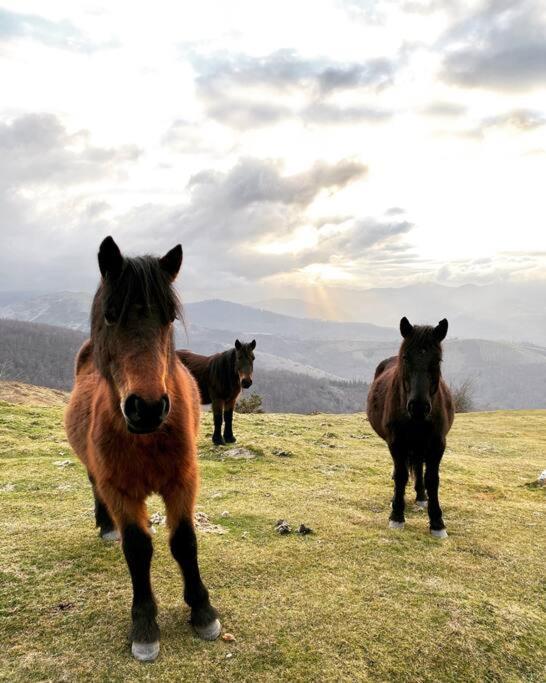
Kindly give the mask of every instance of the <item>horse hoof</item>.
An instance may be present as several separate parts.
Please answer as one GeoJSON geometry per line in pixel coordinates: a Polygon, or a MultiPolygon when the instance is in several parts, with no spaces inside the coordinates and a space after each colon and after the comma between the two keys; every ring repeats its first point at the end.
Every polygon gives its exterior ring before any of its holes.
{"type": "Polygon", "coordinates": [[[431,535],[435,538],[442,539],[448,538],[448,534],[445,528],[444,529],[434,530],[436,529],[431,529],[430,531],[431,535]]]}
{"type": "Polygon", "coordinates": [[[209,624],[205,626],[193,626],[196,633],[201,639],[211,641],[216,640],[219,636],[221,632],[221,625],[220,620],[216,618],[209,624]]]}
{"type": "Polygon", "coordinates": [[[158,657],[160,649],[159,640],[151,643],[145,643],[133,642],[131,649],[133,655],[138,661],[145,662],[149,662],[153,661],[158,657]]]}
{"type": "Polygon", "coordinates": [[[101,538],[105,541],[119,541],[121,537],[119,531],[116,529],[114,529],[109,531],[103,532],[100,534],[101,538]]]}
{"type": "Polygon", "coordinates": [[[428,501],[426,500],[416,500],[415,503],[417,507],[421,510],[423,510],[427,509],[428,505],[428,501]]]}
{"type": "Polygon", "coordinates": [[[389,520],[389,529],[399,530],[403,530],[404,528],[405,523],[403,522],[398,522],[393,520],[389,520]]]}

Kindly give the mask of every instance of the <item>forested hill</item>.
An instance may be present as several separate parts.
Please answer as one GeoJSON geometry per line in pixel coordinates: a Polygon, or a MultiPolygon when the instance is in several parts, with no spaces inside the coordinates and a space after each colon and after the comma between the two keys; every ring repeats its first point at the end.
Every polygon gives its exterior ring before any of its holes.
{"type": "MultiPolygon", "coordinates": [[[[45,387],[69,390],[72,386],[75,355],[87,335],[79,331],[36,323],[0,319],[0,379],[15,380],[45,387]]],[[[355,412],[363,409],[368,387],[365,382],[344,381],[325,377],[315,377],[305,374],[286,370],[261,368],[258,360],[255,373],[255,383],[251,390],[262,395],[264,409],[269,412],[309,413],[314,411],[337,413],[355,412]]]]}

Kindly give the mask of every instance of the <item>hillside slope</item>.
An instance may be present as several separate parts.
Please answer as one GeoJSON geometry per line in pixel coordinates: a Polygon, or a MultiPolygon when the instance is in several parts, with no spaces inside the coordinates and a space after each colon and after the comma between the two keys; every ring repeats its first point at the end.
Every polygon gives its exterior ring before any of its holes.
{"type": "MultiPolygon", "coordinates": [[[[214,449],[209,443],[212,416],[204,414],[200,448],[202,485],[197,507],[227,532],[222,534],[199,533],[201,568],[224,625],[236,641],[198,642],[188,625],[178,570],[168,551],[167,529],[160,525],[154,538],[153,582],[158,600],[163,650],[154,665],[140,665],[130,658],[128,642],[130,583],[119,545],[100,542],[93,527],[93,506],[87,478],[66,443],[62,427],[62,409],[21,406],[0,403],[0,534],[0,603],[1,679],[16,683],[33,680],[198,681],[281,683],[310,681],[423,682],[540,681],[544,673],[544,491],[531,484],[546,462],[546,411],[458,415],[442,468],[441,497],[450,538],[442,544],[429,537],[425,515],[409,506],[406,529],[401,533],[387,530],[391,488],[389,455],[362,416],[237,415],[239,444],[253,450],[254,460],[229,460],[227,448],[214,449]],[[302,522],[315,529],[311,536],[279,536],[272,526],[283,517],[295,527],[302,522]],[[289,458],[275,455],[279,448],[289,453],[289,458]]],[[[150,499],[149,513],[164,512],[160,499],[150,499]]]]}

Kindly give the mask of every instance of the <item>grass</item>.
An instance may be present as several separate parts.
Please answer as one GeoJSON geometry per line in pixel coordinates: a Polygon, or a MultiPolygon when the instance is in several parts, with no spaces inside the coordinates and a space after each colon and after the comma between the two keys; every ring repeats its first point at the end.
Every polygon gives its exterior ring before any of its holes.
{"type": "MultiPolygon", "coordinates": [[[[234,634],[236,642],[202,643],[190,632],[177,568],[167,548],[167,530],[161,525],[154,539],[153,582],[160,609],[161,655],[153,665],[141,665],[131,659],[128,642],[130,583],[119,545],[100,542],[93,527],[92,499],[85,473],[67,446],[62,427],[62,408],[0,403],[0,518],[2,543],[0,547],[0,679],[8,681],[336,681],[508,681],[545,681],[546,632],[544,604],[545,491],[531,484],[546,464],[546,411],[469,414],[457,416],[442,468],[441,497],[450,538],[442,543],[429,538],[426,515],[410,506],[403,533],[387,530],[392,468],[386,448],[362,416],[236,415],[237,445],[257,450],[255,460],[229,460],[209,443],[212,416],[204,414],[200,450],[202,484],[198,508],[229,531],[223,535],[199,533],[201,569],[226,631],[234,634]],[[273,527],[278,518],[285,518],[295,527],[302,522],[316,530],[312,536],[278,535],[273,527]],[[290,451],[290,458],[273,455],[276,450],[290,451]]],[[[163,511],[160,499],[150,499],[150,513],[163,511]]]]}

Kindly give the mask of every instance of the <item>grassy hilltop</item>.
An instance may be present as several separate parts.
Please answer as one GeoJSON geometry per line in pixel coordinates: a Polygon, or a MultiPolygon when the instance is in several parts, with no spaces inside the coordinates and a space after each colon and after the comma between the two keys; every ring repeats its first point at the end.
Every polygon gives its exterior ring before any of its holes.
{"type": "MultiPolygon", "coordinates": [[[[387,451],[362,415],[236,415],[237,443],[254,451],[254,459],[234,460],[210,445],[211,415],[204,414],[200,447],[202,482],[198,508],[227,533],[199,533],[202,572],[225,628],[237,641],[205,643],[192,636],[177,567],[168,552],[166,527],[159,525],[154,540],[153,582],[159,605],[162,649],[156,664],[143,665],[131,660],[128,643],[130,582],[119,544],[103,544],[93,528],[92,499],[86,475],[67,445],[62,426],[62,405],[39,406],[0,402],[0,504],[1,508],[0,581],[0,680],[15,681],[320,681],[543,681],[545,676],[546,619],[544,604],[545,491],[531,484],[546,465],[546,411],[479,413],[457,416],[442,469],[441,499],[450,538],[442,543],[429,538],[426,515],[409,507],[405,532],[387,530],[391,466],[387,451]],[[278,518],[286,518],[294,528],[302,522],[316,530],[312,536],[278,535],[272,527],[278,518]]],[[[161,501],[150,499],[149,513],[163,512],[161,501]]]]}

